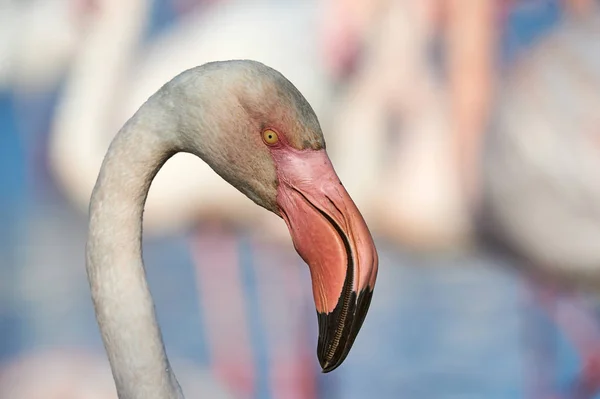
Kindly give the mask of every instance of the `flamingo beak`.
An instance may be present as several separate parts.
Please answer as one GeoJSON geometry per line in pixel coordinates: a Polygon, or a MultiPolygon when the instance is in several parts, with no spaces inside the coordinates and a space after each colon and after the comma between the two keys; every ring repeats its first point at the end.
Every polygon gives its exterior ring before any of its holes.
{"type": "Polygon", "coordinates": [[[361,214],[340,181],[324,149],[281,153],[277,159],[279,183],[277,201],[280,212],[288,227],[296,250],[310,268],[314,299],[318,316],[319,334],[317,355],[324,373],[337,369],[346,358],[363,323],[370,305],[378,268],[378,255],[371,235],[361,214]]]}

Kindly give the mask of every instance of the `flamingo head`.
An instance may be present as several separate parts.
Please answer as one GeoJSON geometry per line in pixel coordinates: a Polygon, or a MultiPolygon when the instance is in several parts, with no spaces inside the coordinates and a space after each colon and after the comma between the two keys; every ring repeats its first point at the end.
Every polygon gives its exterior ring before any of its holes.
{"type": "Polygon", "coordinates": [[[317,118],[308,102],[296,88],[279,72],[254,61],[228,61],[202,65],[201,79],[175,78],[171,91],[185,93],[186,115],[178,113],[179,129],[191,142],[198,141],[190,146],[222,177],[259,205],[282,217],[287,225],[295,248],[301,257],[309,265],[319,326],[318,357],[324,372],[332,371],[342,363],[348,354],[361,327],[369,307],[378,269],[378,255],[367,225],[336,173],[326,151],[324,138],[317,118]],[[200,128],[205,132],[202,136],[197,134],[200,128]]]}

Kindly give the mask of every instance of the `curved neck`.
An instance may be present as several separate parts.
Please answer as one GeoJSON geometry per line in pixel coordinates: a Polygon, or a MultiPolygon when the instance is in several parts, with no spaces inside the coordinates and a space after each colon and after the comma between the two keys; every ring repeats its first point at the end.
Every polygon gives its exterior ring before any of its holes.
{"type": "Polygon", "coordinates": [[[181,390],[169,364],[155,314],[154,304],[147,284],[142,257],[142,221],[143,209],[151,182],[162,165],[179,150],[175,135],[166,130],[158,131],[157,127],[137,114],[126,124],[113,141],[104,161],[90,201],[90,216],[87,249],[87,272],[98,322],[120,399],[168,399],[183,398],[181,390]]]}

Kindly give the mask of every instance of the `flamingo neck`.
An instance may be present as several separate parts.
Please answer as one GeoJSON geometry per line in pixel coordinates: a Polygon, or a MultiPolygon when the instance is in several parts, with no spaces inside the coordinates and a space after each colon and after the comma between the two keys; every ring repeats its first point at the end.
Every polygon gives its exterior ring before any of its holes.
{"type": "Polygon", "coordinates": [[[170,132],[163,124],[159,130],[154,119],[139,113],[126,124],[113,141],[104,161],[90,201],[89,235],[87,245],[87,272],[98,323],[120,399],[182,399],[183,395],[167,358],[151,295],[148,288],[142,256],[142,219],[144,206],[151,182],[164,163],[179,150],[175,134],[170,132]]]}

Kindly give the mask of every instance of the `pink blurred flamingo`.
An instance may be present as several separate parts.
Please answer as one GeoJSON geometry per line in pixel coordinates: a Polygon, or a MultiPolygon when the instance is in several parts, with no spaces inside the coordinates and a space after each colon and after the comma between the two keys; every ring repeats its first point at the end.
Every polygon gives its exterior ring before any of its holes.
{"type": "Polygon", "coordinates": [[[327,13],[323,19],[324,49],[330,70],[339,77],[351,70],[346,79],[349,86],[338,108],[332,129],[332,140],[339,140],[331,157],[339,164],[341,176],[348,181],[348,187],[369,220],[373,220],[373,229],[403,244],[422,249],[451,249],[469,244],[471,237],[470,217],[462,180],[463,170],[471,172],[473,168],[464,168],[457,162],[456,137],[460,135],[470,136],[467,144],[474,144],[486,112],[464,112],[465,105],[488,95],[489,73],[482,73],[478,61],[488,50],[489,34],[481,27],[489,25],[489,3],[468,6],[468,13],[457,5],[428,0],[419,2],[381,0],[372,2],[361,0],[331,0],[325,3],[327,13]],[[440,15],[444,12],[450,14],[444,30],[450,62],[450,84],[441,83],[431,59],[431,47],[440,32],[440,15]],[[473,49],[466,61],[470,63],[469,73],[456,71],[466,46],[473,49]],[[463,40],[466,32],[474,42],[463,40]],[[456,77],[467,84],[456,84],[456,77]],[[468,82],[467,76],[478,83],[468,82]]]}
{"type": "MultiPolygon", "coordinates": [[[[570,340],[581,357],[583,368],[575,398],[592,397],[600,386],[600,332],[596,321],[590,319],[590,313],[573,306],[582,293],[597,295],[600,287],[600,189],[598,174],[600,167],[600,134],[597,112],[600,106],[600,9],[594,5],[587,14],[577,13],[568,15],[557,29],[534,46],[512,69],[507,81],[503,83],[498,108],[494,114],[485,153],[482,186],[484,226],[489,237],[520,258],[520,263],[531,278],[531,285],[538,301],[570,340]],[[562,303],[558,298],[561,292],[571,301],[562,303]]],[[[548,390],[547,385],[535,389],[548,390]]]]}

